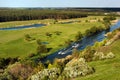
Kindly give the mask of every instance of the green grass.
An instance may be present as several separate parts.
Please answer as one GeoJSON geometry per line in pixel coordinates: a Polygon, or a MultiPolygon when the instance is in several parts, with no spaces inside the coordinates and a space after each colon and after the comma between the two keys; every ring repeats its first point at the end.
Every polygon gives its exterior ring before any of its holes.
{"type": "Polygon", "coordinates": [[[116,57],[112,59],[103,60],[99,61],[95,61],[88,63],[89,65],[94,67],[96,71],[96,72],[87,76],[83,77],[79,77],[74,80],[120,80],[120,45],[119,47],[120,43],[120,40],[118,40],[111,45],[111,50],[115,55],[116,57]]]}
{"type": "MultiPolygon", "coordinates": [[[[83,18],[74,19],[62,20],[59,21],[63,21],[76,20],[80,20],[82,21],[78,23],[78,22],[73,23],[69,24],[50,24],[44,27],[28,29],[9,31],[0,31],[0,57],[15,57],[17,56],[24,57],[31,53],[36,53],[37,43],[36,45],[36,40],[30,41],[26,41],[24,36],[26,35],[24,34],[29,34],[32,38],[39,39],[40,39],[44,42],[48,42],[49,44],[48,43],[47,47],[52,48],[54,48],[47,54],[49,54],[56,51],[57,50],[62,47],[64,47],[65,43],[65,41],[69,39],[74,40],[74,38],[78,31],[81,31],[83,34],[85,31],[85,30],[90,28],[94,26],[102,26],[104,25],[100,22],[85,22],[85,20],[91,20],[97,18],[95,19],[100,19],[103,17],[97,16],[98,17],[94,16],[89,16],[91,17],[83,18]],[[55,31],[59,31],[62,32],[61,35],[58,36],[54,34],[55,31]],[[46,34],[46,32],[52,33],[52,37],[48,38],[45,34],[46,34]]],[[[22,21],[23,22],[19,21],[11,22],[0,23],[4,26],[2,27],[12,27],[8,25],[19,25],[17,24],[25,25],[29,23],[48,23],[48,22],[52,23],[55,21],[53,20],[34,20],[32,21],[24,21],[26,22],[22,21]]]]}

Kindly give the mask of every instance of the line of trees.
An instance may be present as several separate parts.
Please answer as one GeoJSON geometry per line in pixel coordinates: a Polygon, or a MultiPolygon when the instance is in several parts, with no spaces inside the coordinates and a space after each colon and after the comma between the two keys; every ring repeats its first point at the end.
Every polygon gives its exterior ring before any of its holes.
{"type": "Polygon", "coordinates": [[[87,15],[82,13],[78,11],[70,11],[56,10],[34,10],[24,9],[26,10],[22,9],[24,10],[20,9],[22,10],[18,9],[20,10],[14,9],[6,9],[4,10],[0,10],[0,22],[13,21],[17,21],[30,20],[45,19],[67,19],[76,18],[87,17],[87,15]]]}

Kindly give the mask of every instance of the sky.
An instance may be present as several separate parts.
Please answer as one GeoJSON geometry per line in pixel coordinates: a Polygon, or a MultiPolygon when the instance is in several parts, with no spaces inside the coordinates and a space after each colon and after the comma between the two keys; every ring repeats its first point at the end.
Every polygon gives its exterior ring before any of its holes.
{"type": "Polygon", "coordinates": [[[120,0],[0,0],[0,7],[120,7],[120,0]]]}

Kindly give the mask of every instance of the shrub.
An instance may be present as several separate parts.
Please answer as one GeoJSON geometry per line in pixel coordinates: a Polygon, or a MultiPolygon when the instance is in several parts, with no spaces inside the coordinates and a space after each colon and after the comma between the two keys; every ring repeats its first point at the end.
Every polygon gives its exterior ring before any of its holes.
{"type": "Polygon", "coordinates": [[[107,59],[114,58],[116,56],[111,52],[109,52],[106,56],[107,59]]]}
{"type": "Polygon", "coordinates": [[[58,31],[55,31],[54,33],[59,36],[59,34],[60,36],[62,32],[58,31]]]}
{"type": "Polygon", "coordinates": [[[34,69],[34,73],[36,73],[44,69],[45,68],[44,63],[43,65],[40,61],[39,63],[34,69]]]}
{"type": "Polygon", "coordinates": [[[94,50],[89,46],[87,47],[86,47],[85,51],[83,53],[83,57],[84,57],[86,61],[92,61],[95,51],[96,50],[94,50]]]}
{"type": "Polygon", "coordinates": [[[31,80],[46,80],[44,79],[51,80],[57,80],[58,76],[59,76],[60,72],[59,68],[53,68],[49,69],[45,69],[41,71],[36,74],[31,76],[31,80]]]}
{"type": "Polygon", "coordinates": [[[104,21],[108,21],[115,20],[117,18],[114,16],[107,16],[103,18],[104,21]]]}
{"type": "Polygon", "coordinates": [[[52,34],[48,32],[46,32],[46,36],[51,37],[52,37],[52,34]]]}
{"type": "Polygon", "coordinates": [[[99,26],[100,27],[94,27],[96,26],[92,27],[91,28],[86,30],[85,32],[85,36],[90,36],[95,34],[103,30],[103,27],[99,26]]]}
{"type": "Polygon", "coordinates": [[[7,72],[2,73],[4,74],[0,74],[0,80],[16,80],[16,78],[15,78],[7,72]]]}
{"type": "Polygon", "coordinates": [[[66,41],[65,42],[66,46],[72,45],[71,44],[73,41],[69,39],[66,41]]]}
{"type": "Polygon", "coordinates": [[[29,34],[25,34],[25,40],[30,41],[31,38],[29,34]]]}
{"type": "Polygon", "coordinates": [[[79,31],[75,37],[75,40],[76,42],[81,40],[83,37],[82,33],[80,32],[79,31]]]}
{"type": "Polygon", "coordinates": [[[67,79],[68,80],[70,78],[74,78],[80,76],[85,76],[86,75],[94,72],[93,68],[87,65],[87,63],[86,63],[84,58],[79,58],[81,59],[73,59],[69,62],[67,63],[65,68],[64,69],[63,74],[62,72],[62,76],[65,76],[63,77],[59,77],[65,79],[66,80],[67,79]]]}
{"type": "Polygon", "coordinates": [[[38,45],[42,45],[42,43],[40,39],[37,39],[36,41],[38,45]]]}
{"type": "Polygon", "coordinates": [[[9,64],[12,64],[18,61],[18,57],[14,58],[9,57],[7,58],[0,58],[0,67],[1,69],[5,69],[9,64]]]}
{"type": "Polygon", "coordinates": [[[16,63],[12,65],[11,65],[7,68],[7,72],[15,78],[18,79],[26,80],[32,73],[33,70],[31,66],[29,65],[25,65],[20,63],[16,63]]]}
{"type": "Polygon", "coordinates": [[[94,55],[94,60],[97,60],[108,59],[114,58],[116,56],[111,52],[110,52],[105,55],[105,53],[101,52],[96,52],[94,55]]]}
{"type": "Polygon", "coordinates": [[[33,53],[31,53],[27,56],[30,58],[35,56],[35,54],[33,53]]]}
{"type": "Polygon", "coordinates": [[[48,52],[47,49],[46,45],[42,44],[40,45],[38,45],[37,50],[37,54],[43,53],[47,53],[48,52]]]}

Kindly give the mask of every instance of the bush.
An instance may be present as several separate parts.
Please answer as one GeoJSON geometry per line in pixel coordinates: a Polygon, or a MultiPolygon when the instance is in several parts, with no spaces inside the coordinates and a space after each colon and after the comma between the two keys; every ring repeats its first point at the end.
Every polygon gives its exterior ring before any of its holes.
{"type": "Polygon", "coordinates": [[[59,34],[60,36],[62,32],[58,31],[55,31],[54,33],[59,36],[59,34]]]}
{"type": "Polygon", "coordinates": [[[69,39],[66,41],[65,42],[66,46],[70,46],[73,41],[69,39]]]}
{"type": "Polygon", "coordinates": [[[31,76],[31,80],[46,80],[44,79],[51,80],[57,80],[58,76],[59,76],[60,72],[59,68],[53,68],[49,69],[45,69],[41,71],[36,74],[31,76]]]}
{"type": "Polygon", "coordinates": [[[39,62],[39,64],[35,67],[33,72],[36,73],[44,69],[45,69],[45,67],[43,63],[39,62]]]}
{"type": "Polygon", "coordinates": [[[52,34],[48,32],[46,32],[46,36],[51,37],[52,37],[52,34]]]}
{"type": "Polygon", "coordinates": [[[103,27],[99,26],[100,27],[95,27],[95,26],[91,28],[86,30],[85,32],[85,36],[90,36],[95,34],[103,30],[103,27]]]}
{"type": "Polygon", "coordinates": [[[84,58],[79,58],[81,59],[73,59],[69,62],[67,63],[65,68],[64,69],[63,73],[61,73],[63,74],[61,75],[65,77],[59,77],[64,79],[62,80],[66,80],[67,79],[68,80],[70,78],[74,78],[80,76],[85,76],[86,75],[94,72],[93,68],[87,65],[87,63],[86,63],[84,58]]]}
{"type": "Polygon", "coordinates": [[[95,50],[94,50],[89,46],[88,46],[83,53],[83,57],[84,57],[86,61],[92,61],[93,59],[93,55],[94,57],[95,50]]]}
{"type": "Polygon", "coordinates": [[[82,33],[80,32],[79,31],[75,37],[75,40],[76,42],[81,40],[83,37],[82,33]]]}
{"type": "Polygon", "coordinates": [[[15,78],[7,72],[4,72],[4,73],[0,75],[0,80],[16,80],[16,78],[15,78]]]}
{"type": "Polygon", "coordinates": [[[36,41],[38,45],[41,45],[42,43],[40,39],[37,39],[36,41]]]}
{"type": "Polygon", "coordinates": [[[98,60],[109,59],[116,57],[115,56],[112,52],[110,52],[105,55],[105,53],[101,52],[96,52],[94,55],[94,60],[98,60]]]}
{"type": "Polygon", "coordinates": [[[37,50],[37,54],[43,53],[47,53],[48,52],[47,49],[46,45],[42,44],[40,45],[38,45],[37,50]]]}
{"type": "Polygon", "coordinates": [[[30,41],[31,39],[31,38],[29,34],[25,34],[25,40],[30,41]]]}
{"type": "Polygon", "coordinates": [[[15,78],[18,79],[26,80],[32,73],[33,70],[31,66],[29,65],[25,65],[20,63],[16,63],[12,65],[11,65],[7,68],[7,72],[15,78]]]}
{"type": "Polygon", "coordinates": [[[9,58],[0,58],[0,67],[1,69],[5,69],[9,64],[12,64],[18,61],[18,57],[14,58],[7,57],[9,58]]]}
{"type": "Polygon", "coordinates": [[[107,16],[103,18],[104,21],[108,21],[115,20],[117,18],[114,16],[107,16]]]}

